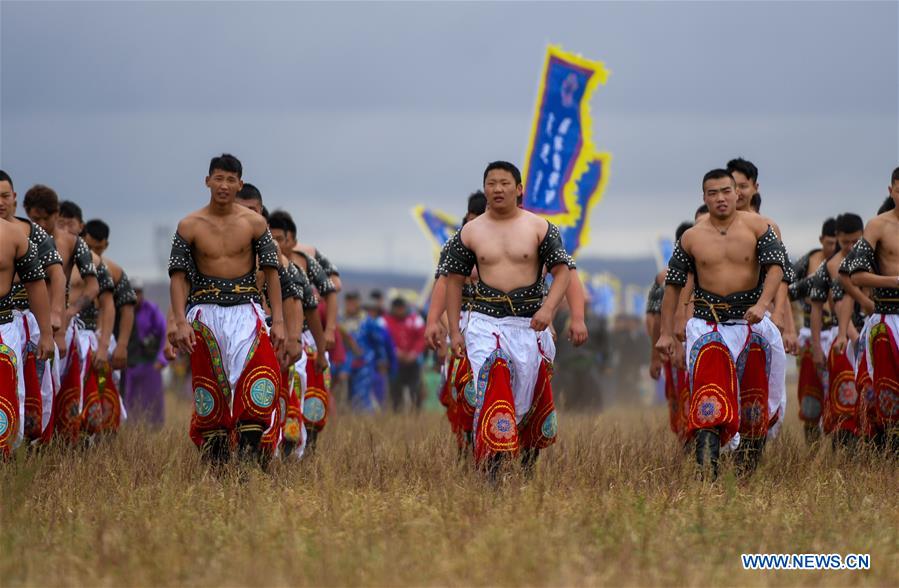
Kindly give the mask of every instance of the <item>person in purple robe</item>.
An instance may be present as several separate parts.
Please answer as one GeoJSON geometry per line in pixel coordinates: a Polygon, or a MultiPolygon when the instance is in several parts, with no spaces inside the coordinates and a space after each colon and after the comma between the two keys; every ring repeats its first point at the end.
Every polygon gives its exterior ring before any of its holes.
{"type": "Polygon", "coordinates": [[[161,371],[168,364],[164,355],[164,346],[166,334],[166,318],[155,303],[145,299],[143,284],[138,280],[134,280],[133,286],[137,296],[134,325],[128,345],[128,367],[125,374],[124,401],[129,420],[136,422],[143,422],[155,428],[161,427],[164,421],[164,401],[163,384],[161,371]]]}

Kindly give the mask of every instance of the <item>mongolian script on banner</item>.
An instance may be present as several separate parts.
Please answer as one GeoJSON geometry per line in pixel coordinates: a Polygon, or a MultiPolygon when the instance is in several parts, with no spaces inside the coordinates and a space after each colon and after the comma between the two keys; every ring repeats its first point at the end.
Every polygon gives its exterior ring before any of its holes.
{"type": "Polygon", "coordinates": [[[547,52],[538,92],[537,104],[523,170],[524,192],[523,204],[526,209],[542,216],[559,226],[566,249],[573,255],[586,243],[589,235],[589,213],[600,200],[609,175],[608,168],[611,154],[597,152],[592,141],[592,123],[589,110],[589,100],[598,85],[606,82],[608,72],[602,63],[585,59],[550,45],[547,52]]]}

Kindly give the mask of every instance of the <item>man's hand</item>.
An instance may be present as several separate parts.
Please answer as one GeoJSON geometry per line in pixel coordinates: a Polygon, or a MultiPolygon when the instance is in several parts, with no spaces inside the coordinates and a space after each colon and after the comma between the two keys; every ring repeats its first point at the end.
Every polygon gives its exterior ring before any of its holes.
{"type": "Polygon", "coordinates": [[[108,366],[109,360],[108,353],[108,349],[98,347],[93,359],[93,365],[96,370],[100,370],[104,369],[108,366]]]}
{"type": "Polygon", "coordinates": [[[875,313],[875,305],[874,301],[869,298],[870,297],[865,296],[860,304],[862,310],[867,317],[875,313]]]}
{"type": "Polygon", "coordinates": [[[329,363],[325,353],[323,352],[317,352],[315,361],[317,373],[323,373],[329,369],[329,363]]]}
{"type": "Polygon", "coordinates": [[[745,320],[751,325],[759,323],[765,316],[766,310],[765,306],[760,304],[756,304],[747,310],[744,316],[744,320],[745,320]]]}
{"type": "Polygon", "coordinates": [[[826,365],[826,360],[823,351],[819,345],[812,344],[812,354],[813,362],[817,369],[821,370],[825,369],[826,365]]]}
{"type": "Polygon", "coordinates": [[[332,351],[336,344],[336,327],[330,326],[325,329],[324,334],[324,342],[326,351],[332,351]]]}
{"type": "Polygon", "coordinates": [[[658,380],[661,374],[662,363],[661,358],[654,353],[650,363],[649,374],[653,380],[658,380]]]}
{"type": "Polygon", "coordinates": [[[61,313],[53,309],[50,314],[51,324],[52,329],[53,333],[59,332],[62,328],[63,322],[61,313]]]}
{"type": "Polygon", "coordinates": [[[286,349],[286,353],[290,364],[295,364],[300,358],[303,352],[302,346],[299,340],[295,338],[293,338],[287,342],[286,349]]]}
{"type": "Polygon", "coordinates": [[[573,320],[572,318],[569,330],[568,337],[569,341],[576,347],[583,345],[586,341],[588,337],[588,331],[585,323],[583,319],[573,320]]]}
{"type": "Polygon", "coordinates": [[[430,349],[435,350],[439,348],[445,341],[447,333],[445,327],[438,320],[433,322],[429,322],[426,326],[425,333],[425,339],[430,349]]]}
{"type": "Polygon", "coordinates": [[[127,368],[127,359],[128,355],[127,350],[127,345],[123,342],[116,346],[112,356],[111,365],[114,370],[121,370],[127,368]]]}
{"type": "Polygon", "coordinates": [[[662,334],[659,338],[655,345],[655,349],[659,353],[661,360],[671,361],[674,355],[677,344],[672,336],[667,334],[662,334]]]}
{"type": "Polygon", "coordinates": [[[461,359],[465,357],[466,353],[464,337],[462,335],[460,331],[456,331],[451,334],[451,348],[453,352],[457,359],[461,359]]]}
{"type": "Polygon", "coordinates": [[[785,352],[791,355],[797,355],[799,349],[797,333],[792,329],[787,329],[782,335],[785,352]]]}
{"type": "Polygon", "coordinates": [[[552,313],[544,305],[534,314],[530,323],[530,328],[537,332],[541,332],[547,328],[552,320],[552,313]]]}
{"type": "Polygon", "coordinates": [[[679,343],[675,346],[674,355],[672,362],[673,366],[680,370],[686,370],[686,348],[684,343],[678,342],[679,343]]]}
{"type": "Polygon", "coordinates": [[[847,335],[843,334],[837,336],[834,341],[832,346],[836,354],[840,355],[844,353],[847,347],[848,341],[847,335]]]}
{"type": "Polygon", "coordinates": [[[169,339],[173,346],[177,351],[188,355],[192,353],[196,343],[196,337],[194,329],[188,324],[186,320],[178,320],[175,325],[174,330],[169,339]]]}
{"type": "Polygon", "coordinates": [[[269,337],[277,353],[284,349],[285,343],[285,331],[284,320],[274,321],[270,329],[269,337]]]}
{"type": "Polygon", "coordinates": [[[38,345],[36,352],[36,358],[39,360],[45,360],[52,359],[54,355],[54,344],[53,337],[48,333],[41,333],[39,338],[38,345]]]}
{"type": "Polygon", "coordinates": [[[175,361],[177,354],[177,352],[171,342],[167,335],[164,345],[163,353],[165,358],[169,361],[175,361]]]}

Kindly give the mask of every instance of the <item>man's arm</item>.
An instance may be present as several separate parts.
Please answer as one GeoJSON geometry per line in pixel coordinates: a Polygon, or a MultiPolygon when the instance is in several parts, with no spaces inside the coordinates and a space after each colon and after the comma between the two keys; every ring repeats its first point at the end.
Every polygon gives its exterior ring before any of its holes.
{"type": "Polygon", "coordinates": [[[465,344],[459,327],[461,311],[462,295],[462,288],[465,281],[465,276],[458,274],[451,273],[446,276],[446,310],[451,342],[452,350],[460,360],[465,354],[465,344]]]}
{"type": "Polygon", "coordinates": [[[661,317],[659,321],[659,336],[654,346],[664,360],[670,361],[674,355],[676,345],[674,336],[675,324],[675,315],[683,287],[676,284],[667,283],[663,297],[662,304],[661,317]]]}
{"type": "Polygon", "coordinates": [[[270,332],[271,341],[277,353],[283,352],[285,337],[285,325],[282,302],[280,280],[277,267],[263,266],[263,270],[265,277],[269,301],[271,309],[272,324],[270,332]]]}
{"type": "Polygon", "coordinates": [[[135,308],[134,304],[127,304],[122,306],[118,309],[119,317],[119,329],[117,342],[113,357],[113,369],[125,369],[127,366],[127,349],[134,323],[135,315],[135,308]]]}
{"type": "Polygon", "coordinates": [[[553,266],[550,270],[553,279],[550,290],[541,307],[533,316],[531,322],[531,328],[536,331],[542,331],[548,327],[552,322],[559,304],[567,291],[570,278],[570,270],[566,264],[561,263],[553,266]]]}
{"type": "Polygon", "coordinates": [[[54,263],[45,268],[49,284],[49,301],[51,312],[51,327],[53,332],[60,330],[63,325],[63,318],[65,315],[65,302],[66,280],[62,265],[58,263],[54,263]]]}
{"type": "Polygon", "coordinates": [[[45,280],[46,274],[41,264],[36,249],[25,235],[16,231],[14,235],[15,241],[15,254],[14,266],[20,280],[24,285],[30,309],[35,316],[40,332],[38,347],[36,355],[39,360],[50,359],[53,355],[53,330],[51,324],[51,310],[49,294],[45,280]]]}
{"type": "Polygon", "coordinates": [[[575,347],[579,346],[586,342],[588,335],[585,319],[585,315],[586,301],[583,286],[579,275],[576,270],[570,270],[570,278],[568,287],[566,291],[566,297],[570,311],[570,318],[569,339],[575,347]]]}
{"type": "Polygon", "coordinates": [[[783,269],[779,266],[773,265],[768,267],[763,285],[763,290],[756,305],[747,310],[744,319],[751,324],[756,324],[764,318],[766,310],[772,302],[783,279],[783,269]]]}
{"type": "Polygon", "coordinates": [[[302,306],[300,302],[297,298],[288,298],[283,301],[283,313],[285,322],[286,340],[284,357],[286,358],[286,364],[290,364],[294,363],[298,360],[301,349],[299,342],[299,337],[302,327],[301,321],[302,311],[302,306]]]}
{"type": "Polygon", "coordinates": [[[324,338],[325,346],[322,348],[331,351],[336,343],[337,320],[338,308],[338,292],[336,289],[323,296],[326,304],[326,316],[324,328],[324,338]]]}
{"type": "Polygon", "coordinates": [[[446,276],[439,275],[436,280],[432,289],[426,322],[425,334],[425,338],[429,347],[433,349],[438,349],[446,335],[446,330],[441,321],[446,310],[446,276]]]}

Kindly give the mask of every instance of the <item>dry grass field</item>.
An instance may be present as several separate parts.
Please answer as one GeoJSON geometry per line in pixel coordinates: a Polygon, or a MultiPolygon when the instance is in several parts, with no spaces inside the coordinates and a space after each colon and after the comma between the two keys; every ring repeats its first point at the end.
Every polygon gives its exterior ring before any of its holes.
{"type": "Polygon", "coordinates": [[[662,409],[619,411],[596,415],[561,414],[559,443],[543,455],[533,480],[513,471],[496,490],[457,460],[446,422],[440,415],[367,417],[337,414],[322,437],[319,456],[297,465],[274,464],[267,474],[248,466],[234,466],[218,475],[204,468],[186,435],[186,405],[179,405],[165,431],[150,433],[132,428],[86,452],[50,449],[38,455],[21,452],[0,470],[0,586],[96,586],[347,586],[476,585],[480,586],[681,585],[899,585],[899,480],[896,463],[871,455],[853,458],[825,447],[807,448],[800,439],[798,422],[792,419],[751,480],[737,480],[727,462],[717,484],[699,483],[666,428],[662,409]],[[870,571],[743,571],[740,553],[870,553],[870,571]]]}

